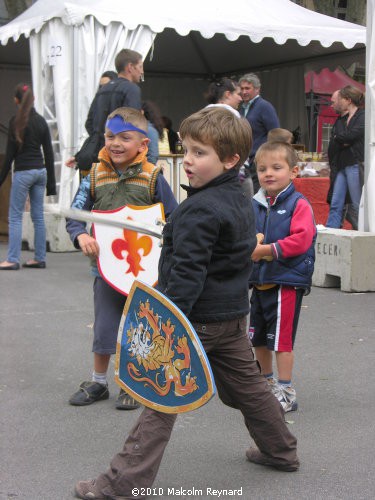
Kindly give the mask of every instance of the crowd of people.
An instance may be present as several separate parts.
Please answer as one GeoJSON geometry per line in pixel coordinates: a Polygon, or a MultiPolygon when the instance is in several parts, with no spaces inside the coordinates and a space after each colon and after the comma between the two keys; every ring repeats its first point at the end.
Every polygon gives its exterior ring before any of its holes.
{"type": "MultiPolygon", "coordinates": [[[[249,72],[237,81],[227,78],[210,83],[205,96],[208,106],[183,120],[177,135],[169,118],[162,115],[155,103],[142,100],[139,84],[143,75],[143,60],[139,53],[124,48],[115,58],[116,72],[103,73],[86,121],[88,139],[74,157],[67,160],[66,167],[77,167],[83,174],[71,207],[81,210],[113,211],[124,205],[146,206],[161,202],[166,216],[157,288],[178,306],[194,326],[209,359],[220,399],[227,405],[241,411],[248,431],[256,446],[248,449],[245,455],[250,462],[289,472],[298,471],[297,440],[286,426],[284,414],[298,409],[297,395],[292,382],[295,343],[303,297],[310,292],[315,257],[314,248],[317,233],[312,208],[307,199],[295,190],[293,180],[298,174],[298,157],[292,145],[293,133],[281,127],[275,108],[260,95],[261,83],[257,75],[249,72]],[[188,179],[187,198],[179,206],[157,163],[160,153],[175,152],[179,139],[183,148],[183,166],[188,179]]],[[[20,266],[22,215],[28,195],[35,229],[35,257],[23,267],[46,268],[46,243],[43,204],[45,188],[49,196],[56,193],[52,145],[47,123],[34,109],[32,89],[28,84],[19,84],[15,94],[17,113],[10,123],[6,159],[0,175],[0,186],[15,163],[9,213],[9,240],[7,261],[0,263],[0,270],[18,270],[20,266]]],[[[122,450],[115,455],[107,471],[92,480],[77,482],[75,496],[84,499],[133,498],[132,489],[151,488],[178,415],[144,407],[122,450]]],[[[93,370],[90,378],[81,383],[69,400],[70,405],[86,406],[109,398],[108,373],[110,357],[115,353],[118,329],[126,298],[101,277],[97,263],[100,247],[84,222],[67,218],[66,228],[75,247],[90,257],[94,284],[93,370]]],[[[328,227],[341,227],[349,194],[353,220],[357,220],[363,180],[364,120],[363,95],[353,87],[345,87],[332,95],[332,105],[339,115],[333,128],[328,154],[331,168],[331,188],[328,227]]],[[[141,404],[121,388],[115,407],[121,410],[136,410],[141,404]]]]}

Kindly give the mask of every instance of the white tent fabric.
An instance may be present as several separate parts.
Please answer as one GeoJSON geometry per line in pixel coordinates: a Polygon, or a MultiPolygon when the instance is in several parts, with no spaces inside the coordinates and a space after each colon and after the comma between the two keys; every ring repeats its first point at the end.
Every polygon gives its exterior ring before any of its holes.
{"type": "MultiPolygon", "coordinates": [[[[136,50],[145,56],[155,36],[147,27],[139,26],[132,30],[119,23],[112,23],[107,26],[99,24],[97,20],[91,16],[85,18],[80,28],[72,27],[69,31],[60,18],[52,18],[39,33],[30,33],[31,60],[33,71],[33,86],[36,98],[37,107],[49,122],[53,134],[59,143],[60,157],[60,166],[77,151],[85,136],[84,124],[89,106],[97,88],[97,76],[113,65],[114,56],[121,48],[126,47],[136,50]]],[[[59,203],[63,206],[69,206],[77,187],[78,177],[73,170],[63,167],[55,173],[59,181],[59,203]]]]}
{"type": "Polygon", "coordinates": [[[366,65],[366,124],[365,147],[365,168],[366,166],[364,195],[365,201],[365,209],[363,225],[362,229],[375,233],[375,32],[373,31],[375,26],[375,0],[367,0],[367,42],[366,65]]]}
{"type": "MultiPolygon", "coordinates": [[[[103,70],[113,69],[114,55],[124,47],[135,49],[145,56],[149,54],[145,62],[146,76],[165,77],[154,87],[160,89],[171,76],[184,81],[185,89],[192,85],[189,76],[196,80],[222,74],[239,74],[249,70],[282,63],[287,66],[298,60],[300,65],[294,76],[303,82],[301,61],[314,61],[331,54],[336,65],[339,57],[347,57],[348,50],[365,44],[365,28],[307,10],[288,0],[238,0],[232,10],[215,0],[190,0],[188,6],[175,0],[163,0],[162,4],[151,0],[142,0],[142,8],[124,0],[39,0],[20,16],[0,29],[0,42],[5,45],[10,38],[16,40],[22,35],[30,38],[33,79],[37,108],[50,120],[54,136],[60,142],[61,164],[78,149],[84,137],[84,121],[96,88],[98,78],[103,70]]],[[[61,168],[59,202],[63,207],[69,204],[74,190],[73,173],[65,167],[61,168]]],[[[264,75],[264,80],[271,80],[275,95],[285,96],[285,86],[280,85],[276,73],[271,71],[264,75]]],[[[290,113],[293,107],[293,100],[285,108],[285,113],[290,113]]],[[[196,88],[202,88],[203,81],[196,88]]]]}
{"type": "Polygon", "coordinates": [[[225,3],[197,0],[190,0],[188,8],[175,0],[163,0],[162,4],[151,0],[143,0],[141,8],[137,8],[130,1],[127,9],[125,0],[82,0],[78,1],[60,0],[40,0],[1,31],[1,42],[5,44],[11,36],[16,40],[21,34],[29,36],[32,31],[38,32],[51,18],[60,18],[65,25],[80,26],[87,16],[94,16],[101,24],[106,26],[115,21],[125,25],[132,31],[140,24],[149,26],[152,31],[158,33],[169,27],[173,27],[180,35],[185,36],[192,30],[198,31],[206,38],[210,38],[217,33],[223,33],[227,39],[233,41],[242,35],[249,36],[253,42],[259,43],[265,37],[273,38],[278,44],[283,44],[289,39],[293,39],[303,46],[308,44],[313,40],[319,40],[323,47],[327,47],[340,40],[346,48],[351,48],[357,43],[364,43],[364,32],[360,26],[307,10],[287,0],[237,0],[235,8],[229,9],[225,3]]]}

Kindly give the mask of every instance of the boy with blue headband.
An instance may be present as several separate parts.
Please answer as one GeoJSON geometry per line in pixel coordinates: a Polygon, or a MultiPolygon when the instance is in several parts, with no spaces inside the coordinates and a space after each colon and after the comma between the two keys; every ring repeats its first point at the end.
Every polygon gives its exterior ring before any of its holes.
{"type": "MultiPolygon", "coordinates": [[[[93,165],[89,175],[83,179],[71,207],[86,210],[112,210],[127,205],[145,206],[160,202],[164,207],[164,212],[167,219],[177,204],[170,188],[163,175],[159,175],[161,169],[147,162],[146,156],[148,151],[147,122],[141,112],[132,108],[117,108],[108,117],[105,130],[105,147],[99,152],[99,162],[93,165]]],[[[79,390],[71,396],[69,403],[75,406],[86,406],[98,401],[108,399],[107,372],[111,354],[115,354],[118,329],[126,297],[107,284],[100,276],[96,263],[99,252],[99,244],[86,230],[86,223],[68,218],[66,228],[76,248],[80,248],[84,254],[92,259],[92,270],[95,277],[94,286],[94,339],[93,343],[94,361],[94,368],[91,381],[85,381],[80,384],[79,390]]],[[[117,409],[133,410],[139,407],[138,402],[121,390],[115,405],[117,409]]]]}

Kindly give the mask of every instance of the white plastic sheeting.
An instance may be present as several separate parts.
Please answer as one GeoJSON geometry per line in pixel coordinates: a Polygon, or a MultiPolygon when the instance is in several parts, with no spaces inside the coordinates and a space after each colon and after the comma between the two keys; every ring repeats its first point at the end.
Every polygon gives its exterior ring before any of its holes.
{"type": "Polygon", "coordinates": [[[366,122],[365,145],[365,175],[364,202],[365,208],[363,229],[375,233],[375,35],[374,31],[375,23],[375,0],[367,0],[367,38],[366,69],[366,122]]]}
{"type": "Polygon", "coordinates": [[[297,40],[300,45],[306,46],[313,40],[318,40],[324,48],[340,40],[346,48],[351,48],[357,43],[364,43],[364,35],[362,27],[305,9],[288,0],[237,0],[231,10],[225,2],[194,0],[190,0],[188,4],[174,0],[165,0],[158,2],[151,0],[143,0],[141,6],[125,0],[40,0],[1,32],[2,43],[6,43],[11,36],[16,40],[22,34],[29,36],[32,31],[37,32],[53,18],[60,18],[65,25],[82,25],[86,16],[95,16],[99,23],[106,26],[115,21],[125,25],[131,30],[135,30],[139,24],[146,25],[157,34],[169,27],[174,28],[179,35],[186,36],[192,30],[200,32],[204,38],[211,38],[217,33],[223,33],[229,41],[235,40],[242,35],[249,36],[253,42],[259,43],[265,37],[273,38],[278,44],[283,44],[289,39],[297,40]]]}
{"type": "Polygon", "coordinates": [[[33,85],[38,109],[49,122],[53,139],[58,142],[56,177],[59,181],[59,203],[63,206],[68,206],[77,187],[78,178],[74,171],[65,167],[61,168],[67,158],[71,156],[77,151],[85,136],[84,124],[91,101],[97,89],[99,75],[112,66],[115,54],[125,46],[146,55],[153,41],[154,35],[147,27],[139,26],[134,30],[130,30],[120,23],[112,23],[107,26],[100,25],[94,17],[86,17],[80,27],[72,26],[68,29],[61,19],[53,18],[37,33],[33,32],[30,37],[31,59],[33,74],[33,85]]]}

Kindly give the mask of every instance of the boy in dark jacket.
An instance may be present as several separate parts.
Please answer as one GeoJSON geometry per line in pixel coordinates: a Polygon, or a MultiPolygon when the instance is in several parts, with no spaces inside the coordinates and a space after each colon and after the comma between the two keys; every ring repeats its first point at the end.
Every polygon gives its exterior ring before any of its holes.
{"type": "MultiPolygon", "coordinates": [[[[241,411],[250,434],[259,448],[250,448],[246,454],[249,461],[287,471],[296,471],[299,466],[296,450],[296,440],[286,427],[282,408],[272,394],[254,359],[246,328],[246,316],[248,312],[248,281],[251,265],[250,256],[256,245],[253,211],[248,199],[242,191],[238,178],[238,168],[248,156],[251,146],[251,129],[247,122],[234,116],[231,112],[220,108],[211,109],[207,108],[185,119],[180,128],[184,152],[184,169],[189,180],[188,197],[172,214],[163,231],[163,247],[159,265],[159,289],[171,299],[191,320],[207,353],[220,397],[224,403],[241,411]]],[[[146,407],[125,443],[123,451],[114,457],[108,470],[95,480],[78,482],[75,490],[78,498],[88,499],[117,498],[121,496],[128,498],[145,498],[145,491],[152,486],[177,415],[158,412],[146,407]]]]}
{"type": "Polygon", "coordinates": [[[262,371],[285,412],[297,410],[296,392],[291,386],[291,380],[294,357],[293,348],[303,296],[310,288],[314,265],[314,246],[316,235],[316,229],[311,206],[301,193],[296,192],[292,181],[298,173],[297,156],[293,147],[284,142],[267,142],[260,147],[255,157],[257,172],[261,188],[253,199],[258,237],[258,244],[252,255],[252,260],[256,263],[252,272],[250,282],[253,286],[251,301],[250,336],[262,371]],[[276,354],[278,381],[273,378],[272,351],[276,354]]]}

